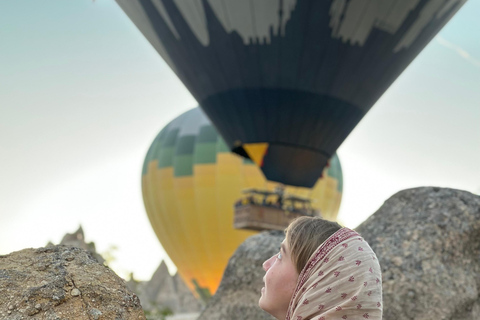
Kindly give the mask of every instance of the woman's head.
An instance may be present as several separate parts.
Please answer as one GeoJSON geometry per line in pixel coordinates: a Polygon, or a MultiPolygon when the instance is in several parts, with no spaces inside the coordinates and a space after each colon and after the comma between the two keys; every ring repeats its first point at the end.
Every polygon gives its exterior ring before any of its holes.
{"type": "Polygon", "coordinates": [[[260,307],[274,316],[278,319],[284,319],[292,296],[296,286],[299,274],[310,257],[320,244],[336,231],[342,228],[336,223],[327,221],[320,218],[303,217],[293,221],[286,230],[286,237],[281,245],[280,252],[264,262],[263,267],[266,272],[264,279],[265,286],[262,290],[262,294],[259,303],[260,307]]]}
{"type": "Polygon", "coordinates": [[[347,228],[342,228],[336,223],[324,220],[320,218],[302,217],[292,222],[286,230],[286,237],[282,243],[280,253],[275,255],[266,261],[263,266],[266,272],[264,279],[265,286],[262,290],[262,295],[259,302],[261,308],[281,320],[296,320],[325,319],[334,316],[339,319],[361,319],[366,318],[374,320],[382,320],[382,294],[380,266],[374,252],[363,238],[356,232],[347,228]]]}
{"type": "Polygon", "coordinates": [[[285,231],[286,235],[286,241],[290,250],[292,261],[298,273],[300,273],[306,264],[310,257],[321,244],[333,234],[337,231],[341,229],[341,227],[338,223],[325,220],[319,217],[301,217],[294,220],[285,231]]]}

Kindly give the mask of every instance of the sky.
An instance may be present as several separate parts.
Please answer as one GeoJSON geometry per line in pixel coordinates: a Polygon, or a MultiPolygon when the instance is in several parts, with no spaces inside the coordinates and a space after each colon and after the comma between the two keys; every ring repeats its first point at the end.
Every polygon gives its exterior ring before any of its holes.
{"type": "MultiPolygon", "coordinates": [[[[1,0],[0,5],[0,255],[30,247],[43,247],[50,241],[58,244],[66,232],[74,232],[81,223],[88,241],[94,241],[99,252],[113,251],[116,258],[111,267],[124,278],[132,271],[137,279],[148,280],[162,259],[166,259],[171,272],[175,270],[153,232],[144,209],[140,185],[143,160],[150,145],[157,134],[169,121],[198,104],[148,42],[113,0],[1,0]]],[[[376,211],[390,196],[403,189],[425,186],[449,187],[480,194],[480,33],[480,0],[469,0],[384,94],[339,148],[338,153],[343,168],[344,188],[339,220],[348,227],[355,227],[376,211]]]]}

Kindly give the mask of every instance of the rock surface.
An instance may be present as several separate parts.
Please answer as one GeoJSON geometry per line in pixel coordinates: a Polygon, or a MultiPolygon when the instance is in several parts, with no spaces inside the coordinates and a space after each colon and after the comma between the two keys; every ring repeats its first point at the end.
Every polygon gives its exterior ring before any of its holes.
{"type": "MultiPolygon", "coordinates": [[[[68,233],[64,236],[59,244],[62,245],[72,246],[86,250],[101,264],[105,263],[105,259],[101,255],[97,253],[96,248],[94,242],[86,242],[84,233],[83,229],[80,225],[79,228],[73,233],[68,233]]],[[[47,246],[52,244],[48,243],[47,246]]]]}
{"type": "Polygon", "coordinates": [[[36,249],[26,249],[6,255],[0,256],[0,319],[18,320],[23,319],[39,319],[52,320],[71,319],[90,320],[113,319],[117,320],[124,319],[145,319],[138,297],[126,288],[125,282],[107,267],[97,262],[87,251],[75,247],[59,245],[36,249]]]}
{"type": "Polygon", "coordinates": [[[421,320],[434,319],[467,320],[480,319],[480,197],[464,191],[430,187],[401,191],[393,196],[372,216],[356,229],[369,243],[379,258],[383,274],[384,319],[406,320],[411,319],[421,320]]]}
{"type": "Polygon", "coordinates": [[[276,320],[257,306],[260,296],[260,292],[263,285],[263,277],[265,273],[262,267],[263,262],[279,251],[280,245],[284,238],[284,233],[277,231],[272,231],[261,233],[248,238],[235,252],[229,261],[218,289],[207,306],[198,319],[199,320],[241,320],[245,319],[254,320],[276,320]]]}
{"type": "MultiPolygon", "coordinates": [[[[162,262],[152,277],[149,281],[136,281],[131,274],[131,280],[127,282],[127,287],[139,297],[143,308],[151,319],[157,314],[168,310],[176,314],[180,314],[198,312],[201,310],[202,305],[193,295],[178,274],[174,276],[170,276],[166,263],[162,262]]],[[[95,242],[86,242],[83,228],[79,226],[78,230],[73,233],[67,233],[63,238],[60,244],[72,246],[87,250],[99,263],[106,263],[104,258],[96,251],[95,242]]],[[[48,246],[53,244],[49,243],[48,246]]]]}

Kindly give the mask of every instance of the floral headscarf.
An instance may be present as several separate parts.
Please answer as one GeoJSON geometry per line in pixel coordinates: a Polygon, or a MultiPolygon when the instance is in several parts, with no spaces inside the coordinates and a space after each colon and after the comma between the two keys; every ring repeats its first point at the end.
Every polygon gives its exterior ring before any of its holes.
{"type": "Polygon", "coordinates": [[[318,248],[310,258],[300,275],[287,312],[286,320],[304,320],[359,319],[382,320],[382,293],[381,270],[376,255],[365,240],[356,232],[347,228],[342,228],[336,232],[323,243],[318,248]]]}

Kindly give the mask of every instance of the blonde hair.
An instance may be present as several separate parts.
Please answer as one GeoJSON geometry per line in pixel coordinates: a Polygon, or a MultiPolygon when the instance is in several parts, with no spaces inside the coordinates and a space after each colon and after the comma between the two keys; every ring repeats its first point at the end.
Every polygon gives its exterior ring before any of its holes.
{"type": "Polygon", "coordinates": [[[288,245],[292,261],[296,268],[298,273],[300,274],[311,256],[319,246],[333,234],[342,228],[338,223],[325,220],[319,217],[311,217],[303,216],[292,221],[285,231],[286,237],[286,241],[288,245]]]}

